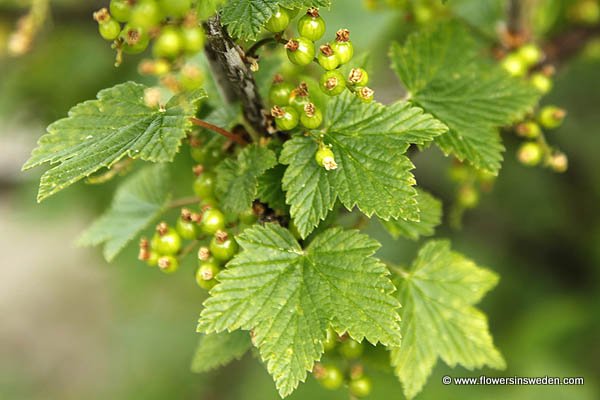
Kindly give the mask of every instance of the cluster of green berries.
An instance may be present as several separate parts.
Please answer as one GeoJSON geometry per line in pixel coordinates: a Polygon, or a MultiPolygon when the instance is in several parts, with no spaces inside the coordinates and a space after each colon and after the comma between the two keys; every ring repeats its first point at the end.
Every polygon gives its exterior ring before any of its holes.
{"type": "Polygon", "coordinates": [[[152,70],[157,76],[166,73],[170,70],[171,63],[181,56],[195,54],[203,49],[205,40],[204,32],[201,27],[192,8],[192,0],[111,0],[109,9],[104,8],[94,13],[94,18],[98,23],[100,35],[105,39],[113,42],[119,53],[137,54],[145,51],[152,41],[152,53],[156,60],[152,70]]]}
{"type": "Polygon", "coordinates": [[[557,129],[562,123],[566,115],[566,111],[556,106],[550,105],[542,108],[533,119],[522,122],[516,126],[516,133],[520,136],[528,140],[521,144],[517,152],[517,158],[523,165],[530,166],[536,166],[541,164],[542,162],[556,172],[565,172],[568,167],[568,160],[565,154],[559,151],[553,149],[547,144],[543,134],[543,129],[557,129]]]}
{"type": "Polygon", "coordinates": [[[540,93],[545,94],[549,92],[553,86],[552,76],[554,75],[554,68],[548,65],[540,68],[538,68],[545,57],[543,52],[539,46],[531,43],[521,46],[516,50],[507,54],[503,59],[501,63],[502,67],[511,75],[517,77],[523,77],[528,76],[529,81],[540,93]]]}
{"type": "Polygon", "coordinates": [[[578,25],[591,26],[597,25],[600,21],[600,1],[596,0],[576,0],[578,1],[571,2],[567,11],[567,16],[570,21],[578,25]]]}
{"type": "Polygon", "coordinates": [[[313,375],[322,386],[329,390],[337,390],[346,383],[351,396],[360,398],[368,396],[371,392],[372,388],[372,384],[370,378],[364,374],[364,369],[362,365],[359,361],[364,352],[364,346],[363,344],[353,340],[346,335],[340,337],[329,327],[324,344],[325,356],[340,357],[347,363],[346,374],[334,363],[320,363],[316,364],[313,370],[313,375]]]}

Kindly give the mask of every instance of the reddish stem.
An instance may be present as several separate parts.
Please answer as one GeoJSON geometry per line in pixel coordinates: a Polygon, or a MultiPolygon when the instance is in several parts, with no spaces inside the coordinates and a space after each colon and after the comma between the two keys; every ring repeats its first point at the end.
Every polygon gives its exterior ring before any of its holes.
{"type": "Polygon", "coordinates": [[[244,138],[215,125],[212,124],[197,118],[193,117],[189,119],[193,124],[210,130],[219,134],[226,137],[242,146],[249,144],[244,138]]]}

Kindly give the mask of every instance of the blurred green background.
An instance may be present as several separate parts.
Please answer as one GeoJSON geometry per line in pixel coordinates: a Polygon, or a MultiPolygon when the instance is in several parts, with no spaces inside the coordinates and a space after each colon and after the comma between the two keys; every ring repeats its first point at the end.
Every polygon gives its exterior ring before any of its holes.
{"type": "MultiPolygon", "coordinates": [[[[3,276],[0,282],[0,399],[232,399],[253,400],[278,399],[272,381],[262,366],[250,356],[210,375],[193,375],[188,368],[197,338],[194,327],[205,294],[194,285],[191,266],[170,277],[135,262],[135,249],[130,249],[108,266],[97,250],[75,248],[72,240],[105,208],[117,181],[101,187],[78,184],[39,205],[34,202],[41,169],[21,174],[20,168],[47,124],[64,115],[73,104],[94,97],[98,90],[136,77],[136,60],[130,57],[118,70],[113,67],[114,54],[98,34],[90,13],[104,4],[97,1],[52,1],[52,18],[44,26],[31,52],[19,58],[8,57],[0,45],[0,246],[3,276]]],[[[452,237],[454,248],[501,274],[501,284],[485,298],[480,307],[488,314],[493,335],[509,366],[506,371],[467,371],[438,364],[419,399],[600,399],[600,232],[600,59],[588,52],[560,66],[553,92],[543,100],[567,108],[569,115],[563,127],[549,134],[549,140],[569,154],[570,170],[561,176],[543,169],[528,169],[517,163],[514,154],[518,140],[505,134],[507,149],[503,170],[492,193],[484,196],[480,208],[466,214],[462,231],[439,228],[438,237],[452,237]],[[441,385],[441,376],[481,375],[495,376],[584,376],[585,386],[519,387],[515,386],[455,387],[441,385]]],[[[348,26],[358,47],[371,50],[377,72],[372,74],[380,97],[390,99],[401,96],[400,85],[387,69],[387,49],[391,40],[402,40],[407,30],[403,17],[391,10],[364,12],[359,1],[338,1],[326,17],[330,27],[348,26]]],[[[444,174],[450,161],[433,148],[415,156],[418,183],[449,203],[454,190],[444,174]]],[[[393,241],[373,223],[369,232],[383,243],[382,258],[407,264],[414,257],[418,244],[406,241],[393,241]]],[[[375,381],[373,399],[403,399],[399,382],[386,371],[371,371],[375,381]]],[[[0,42],[4,42],[27,1],[0,1],[0,42]]],[[[346,399],[346,391],[324,392],[311,377],[290,399],[346,399]]],[[[481,0],[456,0],[455,7],[463,7],[465,16],[493,26],[495,7],[468,8],[481,0]]]]}

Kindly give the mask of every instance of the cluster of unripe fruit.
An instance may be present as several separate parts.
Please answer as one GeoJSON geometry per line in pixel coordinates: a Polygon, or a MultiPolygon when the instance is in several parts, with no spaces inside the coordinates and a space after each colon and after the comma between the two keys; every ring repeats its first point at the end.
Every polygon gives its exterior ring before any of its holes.
{"type": "Polygon", "coordinates": [[[192,55],[202,50],[205,42],[205,35],[193,10],[191,0],[111,0],[109,9],[104,8],[94,13],[94,18],[98,23],[100,35],[106,40],[113,41],[118,53],[136,54],[145,51],[152,40],[152,52],[156,60],[154,66],[155,74],[159,75],[169,72],[172,61],[183,55],[192,55]]]}
{"type": "Polygon", "coordinates": [[[566,115],[566,111],[556,106],[550,105],[542,108],[535,118],[521,123],[516,126],[516,134],[527,139],[519,148],[517,152],[517,157],[521,163],[527,166],[536,166],[543,162],[547,166],[557,172],[565,172],[568,167],[568,161],[567,157],[564,153],[554,150],[546,143],[542,129],[556,129],[561,125],[566,115]]]}
{"type": "Polygon", "coordinates": [[[358,361],[364,352],[364,346],[363,344],[353,340],[346,335],[340,337],[329,327],[324,344],[325,356],[340,357],[347,363],[346,373],[335,363],[317,363],[313,369],[313,375],[324,388],[331,390],[336,390],[342,387],[346,383],[351,396],[360,398],[368,396],[371,392],[372,388],[372,383],[370,378],[365,375],[363,365],[358,361]]]}
{"type": "Polygon", "coordinates": [[[529,81],[540,93],[545,94],[551,90],[553,85],[552,78],[554,74],[554,68],[549,65],[539,68],[540,64],[544,59],[544,54],[540,47],[532,43],[528,43],[509,53],[502,59],[501,66],[511,75],[517,77],[523,77],[528,76],[529,81]]]}

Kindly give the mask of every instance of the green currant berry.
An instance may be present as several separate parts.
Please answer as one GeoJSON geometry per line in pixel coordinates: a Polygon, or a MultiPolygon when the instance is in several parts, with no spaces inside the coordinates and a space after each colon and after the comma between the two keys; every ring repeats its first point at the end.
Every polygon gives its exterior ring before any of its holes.
{"type": "Polygon", "coordinates": [[[176,257],[174,257],[170,255],[164,255],[166,256],[162,256],[158,259],[157,263],[161,271],[165,273],[174,273],[179,267],[179,263],[176,257]]]}
{"type": "Polygon", "coordinates": [[[133,26],[148,29],[155,27],[159,24],[163,17],[162,13],[157,3],[153,0],[141,0],[136,3],[131,12],[129,23],[133,26]]]}
{"type": "Polygon", "coordinates": [[[324,34],[326,30],[326,25],[317,8],[309,8],[306,14],[299,19],[297,28],[299,35],[312,41],[316,41],[320,39],[324,34]]]}
{"type": "Polygon", "coordinates": [[[595,0],[580,0],[571,5],[568,11],[568,15],[571,20],[576,23],[586,25],[596,25],[600,20],[600,4],[595,0]]]}
{"type": "Polygon", "coordinates": [[[207,198],[214,198],[214,190],[216,183],[214,174],[210,172],[204,172],[194,181],[193,188],[195,194],[202,199],[207,198]]]}
{"type": "Polygon", "coordinates": [[[183,27],[181,30],[181,36],[183,40],[183,47],[186,54],[192,55],[197,53],[203,50],[205,42],[205,35],[203,29],[199,26],[192,27],[183,27]]]}
{"type": "Polygon", "coordinates": [[[563,122],[566,116],[566,112],[565,110],[555,106],[546,106],[541,109],[538,118],[540,124],[544,127],[548,129],[554,129],[559,127],[563,122]]]}
{"type": "Polygon", "coordinates": [[[344,91],[345,87],[345,79],[341,72],[337,70],[328,71],[323,74],[320,79],[320,87],[325,94],[332,96],[336,96],[340,94],[344,91]]]}
{"type": "Polygon", "coordinates": [[[265,28],[269,31],[275,33],[283,32],[288,26],[290,21],[290,16],[287,10],[280,7],[279,10],[274,13],[270,19],[266,22],[265,28]]]}
{"type": "Polygon", "coordinates": [[[469,185],[465,185],[460,188],[457,194],[457,201],[460,206],[464,208],[473,208],[477,206],[479,202],[479,193],[473,186],[469,185]]]}
{"type": "Polygon", "coordinates": [[[318,165],[328,170],[332,170],[337,169],[337,164],[335,160],[333,151],[328,147],[324,145],[321,145],[315,155],[315,159],[318,165]]]}
{"type": "Polygon", "coordinates": [[[272,85],[269,92],[269,99],[272,105],[285,106],[289,104],[290,95],[294,87],[291,83],[284,82],[282,76],[278,74],[275,77],[272,85]]]}
{"type": "Polygon", "coordinates": [[[567,157],[564,153],[558,152],[551,156],[549,161],[550,165],[550,166],[555,172],[562,173],[566,172],[568,168],[568,159],[567,157]]]}
{"type": "Polygon", "coordinates": [[[271,113],[275,120],[276,125],[279,130],[284,131],[288,131],[293,129],[298,126],[299,120],[299,116],[297,111],[293,108],[289,106],[281,107],[275,106],[271,109],[271,113]]]}
{"type": "Polygon", "coordinates": [[[527,71],[527,67],[521,58],[517,53],[511,53],[504,58],[501,63],[502,68],[512,76],[517,77],[521,77],[525,75],[527,71]]]}
{"type": "Polygon", "coordinates": [[[184,16],[190,11],[191,7],[191,0],[159,0],[159,5],[164,15],[179,18],[184,16]]]}
{"type": "Polygon", "coordinates": [[[232,259],[238,250],[238,245],[234,238],[230,237],[225,231],[220,231],[215,234],[210,243],[210,251],[213,256],[218,262],[225,263],[232,259]]]}
{"type": "Polygon", "coordinates": [[[337,366],[333,365],[327,365],[317,364],[315,367],[314,374],[316,378],[323,387],[329,390],[335,390],[340,388],[343,383],[344,378],[342,372],[337,366]]]}
{"type": "Polygon", "coordinates": [[[289,99],[289,105],[299,112],[299,113],[304,111],[304,108],[310,101],[307,84],[303,81],[298,87],[293,89],[290,94],[289,99]]]}
{"type": "Polygon", "coordinates": [[[121,26],[116,20],[112,19],[111,20],[99,24],[98,26],[100,35],[106,40],[112,41],[118,37],[121,31],[121,26]]]}
{"type": "Polygon", "coordinates": [[[157,252],[153,251],[150,251],[146,260],[147,265],[151,267],[154,267],[158,265],[158,261],[160,257],[160,256],[157,252]]]}
{"type": "Polygon", "coordinates": [[[311,63],[315,56],[315,48],[314,43],[310,40],[304,37],[299,37],[294,39],[289,40],[285,46],[287,50],[287,55],[290,61],[294,64],[301,66],[305,66],[311,63]]]}
{"type": "Polygon", "coordinates": [[[156,251],[162,255],[173,255],[179,252],[181,248],[181,238],[175,229],[170,228],[167,224],[163,222],[158,225],[156,229],[156,233],[152,241],[152,249],[156,251]]]}
{"type": "Polygon", "coordinates": [[[354,359],[358,358],[363,354],[364,348],[363,344],[349,338],[340,344],[338,350],[342,356],[348,359],[354,359]]]}
{"type": "Polygon", "coordinates": [[[530,82],[540,93],[545,94],[549,92],[552,88],[553,84],[552,79],[544,74],[539,72],[535,72],[537,73],[532,74],[530,78],[530,82]]]}
{"type": "Polygon", "coordinates": [[[350,31],[347,29],[339,29],[336,34],[336,39],[331,45],[334,52],[338,57],[342,65],[348,63],[352,58],[354,54],[354,48],[352,43],[349,38],[350,38],[350,31]]]}
{"type": "Polygon", "coordinates": [[[186,209],[182,209],[180,218],[177,220],[176,229],[181,238],[188,240],[193,240],[197,238],[199,229],[198,225],[193,221],[193,215],[190,210],[186,209]]]}
{"type": "Polygon", "coordinates": [[[366,86],[369,81],[369,77],[367,72],[362,68],[353,68],[350,72],[347,80],[349,85],[353,86],[362,87],[366,86]]]}
{"type": "Polygon", "coordinates": [[[531,139],[538,138],[542,132],[540,126],[535,122],[531,121],[527,121],[517,125],[516,129],[517,135],[531,139]]]}
{"type": "Polygon", "coordinates": [[[357,96],[361,101],[365,103],[369,103],[373,101],[374,97],[374,91],[371,89],[367,87],[357,87],[355,92],[357,96]]]}
{"type": "Polygon", "coordinates": [[[324,351],[330,351],[334,349],[336,347],[337,343],[337,339],[338,337],[334,330],[330,327],[327,328],[325,341],[323,341],[324,351]]]}
{"type": "Polygon", "coordinates": [[[120,36],[123,40],[123,52],[130,54],[137,54],[142,52],[148,47],[149,41],[149,37],[147,33],[144,29],[138,27],[136,28],[129,26],[125,26],[121,32],[120,36]]]}
{"type": "Polygon", "coordinates": [[[155,40],[153,46],[153,55],[157,58],[174,58],[179,55],[183,47],[183,41],[179,30],[173,27],[167,26],[161,30],[160,34],[155,40]]]}
{"type": "Polygon", "coordinates": [[[222,153],[219,148],[203,146],[191,146],[190,153],[194,161],[200,164],[209,166],[215,164],[221,159],[222,153]]]}
{"type": "Polygon", "coordinates": [[[349,386],[349,390],[352,395],[360,398],[368,396],[372,390],[372,382],[368,377],[364,376],[363,377],[356,379],[350,381],[349,386]]]}
{"type": "Polygon", "coordinates": [[[305,128],[310,129],[317,129],[322,123],[323,119],[323,115],[321,111],[312,103],[305,104],[304,111],[300,117],[300,122],[305,128]]]}
{"type": "Polygon", "coordinates": [[[202,218],[200,223],[200,227],[202,232],[209,235],[213,235],[219,231],[225,229],[225,217],[221,211],[215,208],[210,208],[203,212],[202,218]]]}
{"type": "Polygon", "coordinates": [[[187,91],[191,91],[199,88],[203,85],[204,81],[204,75],[201,69],[194,65],[190,64],[186,64],[181,70],[179,77],[179,83],[182,88],[187,91]]]}
{"type": "Polygon", "coordinates": [[[519,148],[517,153],[517,157],[522,164],[526,166],[534,166],[538,165],[541,161],[543,157],[543,151],[541,147],[538,143],[532,142],[528,142],[522,144],[519,148]]]}
{"type": "Polygon", "coordinates": [[[517,53],[520,58],[527,68],[529,68],[537,64],[541,61],[543,57],[543,53],[541,49],[537,45],[530,43],[531,44],[526,44],[518,49],[517,53]]]}
{"type": "Polygon", "coordinates": [[[196,281],[198,285],[202,288],[209,290],[215,286],[217,282],[215,278],[220,271],[220,267],[216,263],[212,261],[204,261],[200,263],[195,275],[196,281]]]}
{"type": "Polygon", "coordinates": [[[333,70],[339,67],[340,63],[340,60],[337,54],[335,54],[332,48],[329,44],[320,46],[318,55],[317,56],[317,60],[319,64],[323,69],[328,70],[333,70]]]}
{"type": "Polygon", "coordinates": [[[111,0],[109,8],[111,16],[117,21],[123,23],[127,22],[131,16],[132,6],[130,0],[111,0]]]}
{"type": "Polygon", "coordinates": [[[252,207],[242,212],[239,215],[239,219],[241,223],[245,224],[250,225],[254,224],[258,219],[258,218],[252,207]]]}

